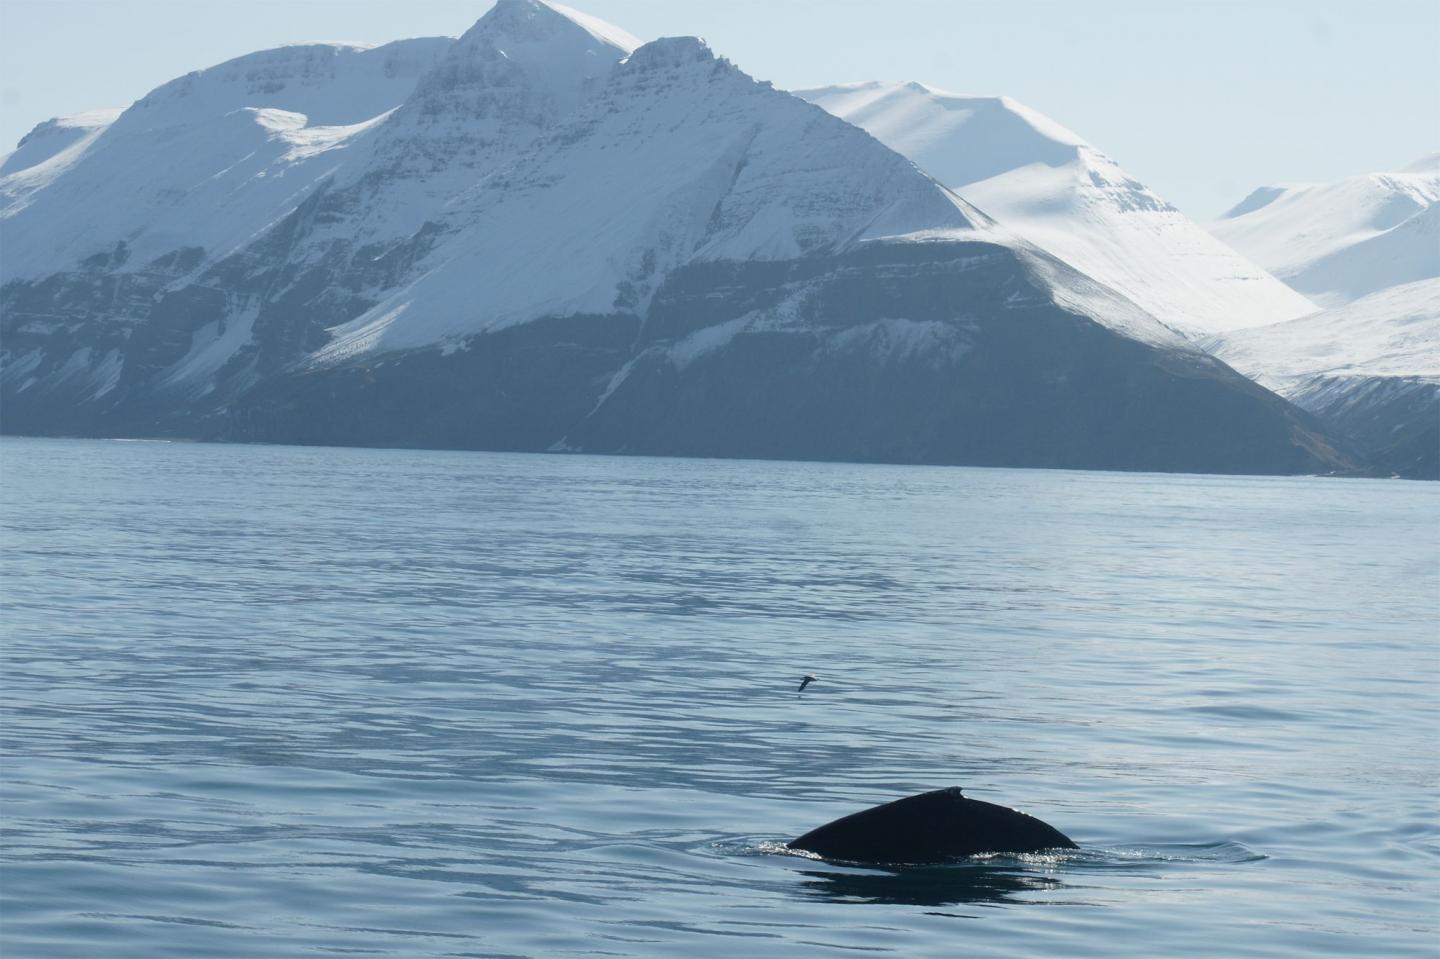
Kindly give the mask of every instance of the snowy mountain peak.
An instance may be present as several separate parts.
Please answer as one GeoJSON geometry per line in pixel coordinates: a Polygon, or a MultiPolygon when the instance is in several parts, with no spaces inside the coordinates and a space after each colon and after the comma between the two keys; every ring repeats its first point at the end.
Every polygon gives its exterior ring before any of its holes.
{"type": "Polygon", "coordinates": [[[1074,132],[1009,97],[961,97],[922,84],[869,82],[799,91],[798,95],[866,130],[1014,232],[1116,290],[1172,327],[1201,335],[1288,319],[1314,311],[1314,305],[1223,245],[1074,132]]]}
{"type": "MultiPolygon", "coordinates": [[[[778,262],[851,250],[868,240],[933,230],[970,232],[969,207],[862,131],[750,77],[694,37],[661,38],[639,47],[596,83],[576,113],[530,130],[505,116],[483,143],[485,163],[468,172],[452,138],[442,144],[457,177],[445,180],[427,159],[422,188],[453,190],[441,200],[447,252],[420,264],[424,279],[389,293],[362,316],[330,331],[333,338],[317,358],[328,365],[368,353],[422,347],[553,315],[604,315],[618,309],[644,311],[669,276],[696,264],[778,262]]],[[[415,146],[415,130],[395,145],[415,146]]]]}
{"type": "Polygon", "coordinates": [[[1440,247],[1434,242],[1434,223],[1440,211],[1440,155],[1432,155],[1396,171],[1362,174],[1327,183],[1264,187],[1250,195],[1211,227],[1216,235],[1322,305],[1334,308],[1395,285],[1440,276],[1440,247]]]}
{"type": "Polygon", "coordinates": [[[369,120],[403,102],[417,81],[453,44],[452,38],[434,37],[396,41],[378,46],[349,43],[320,43],[289,45],[252,53],[185,75],[156,88],[128,109],[116,124],[117,131],[139,132],[190,125],[198,118],[219,116],[249,107],[277,109],[305,115],[310,126],[344,126],[369,120]]]}
{"type": "Polygon", "coordinates": [[[1329,309],[1309,317],[1220,337],[1208,347],[1228,364],[1364,442],[1385,470],[1405,475],[1440,477],[1434,428],[1440,411],[1440,194],[1440,155],[1431,155],[1393,172],[1362,174],[1323,184],[1299,184],[1259,189],[1212,226],[1217,235],[1329,309]]]}
{"type": "Polygon", "coordinates": [[[117,108],[91,111],[73,115],[51,118],[38,124],[17,142],[17,149],[42,141],[49,143],[60,141],[68,144],[77,137],[98,128],[103,128],[113,122],[123,111],[117,108]]]}
{"type": "Polygon", "coordinates": [[[559,5],[535,0],[501,0],[457,40],[447,56],[419,81],[414,95],[401,113],[401,122],[417,120],[424,125],[434,125],[441,116],[474,122],[545,126],[574,111],[604,76],[639,43],[624,31],[559,5]]]}
{"type": "Polygon", "coordinates": [[[797,95],[863,128],[922,166],[952,188],[986,179],[1035,162],[1055,167],[1076,161],[1081,149],[1090,146],[1069,130],[1008,97],[977,97],[956,95],[918,82],[877,82],[873,81],[797,91],[797,95]]]}
{"type": "Polygon", "coordinates": [[[629,69],[642,71],[683,66],[690,63],[703,63],[717,60],[716,56],[705,41],[697,37],[685,36],[660,38],[643,45],[632,52],[625,63],[629,69]]]}
{"type": "Polygon", "coordinates": [[[536,44],[576,44],[608,47],[628,54],[642,44],[639,40],[624,30],[571,8],[544,0],[498,0],[494,7],[476,22],[459,40],[462,46],[480,42],[536,44]]]}
{"type": "Polygon", "coordinates": [[[334,43],[295,45],[256,52],[180,77],[152,91],[107,126],[101,126],[41,163],[19,168],[24,156],[8,161],[0,180],[0,223],[30,240],[22,249],[11,244],[0,264],[0,276],[6,279],[73,264],[123,245],[126,269],[137,270],[183,246],[203,247],[209,256],[223,256],[299,202],[334,170],[345,145],[408,99],[421,76],[446,55],[453,38],[417,38],[372,47],[334,43]],[[32,203],[41,194],[86,196],[86,203],[32,203]]]}

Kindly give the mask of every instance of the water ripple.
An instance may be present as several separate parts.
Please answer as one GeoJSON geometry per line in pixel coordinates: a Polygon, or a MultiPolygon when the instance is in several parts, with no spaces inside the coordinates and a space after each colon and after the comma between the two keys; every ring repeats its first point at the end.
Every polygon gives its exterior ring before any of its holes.
{"type": "Polygon", "coordinates": [[[1439,835],[1433,805],[1440,721],[1434,624],[1440,609],[1440,529],[1434,484],[17,440],[0,443],[4,657],[0,679],[5,957],[537,956],[953,955],[957,944],[996,957],[1433,956],[1439,835]],[[947,784],[1040,815],[1080,841],[1080,850],[901,869],[851,867],[789,852],[785,839],[874,803],[947,784]]]}

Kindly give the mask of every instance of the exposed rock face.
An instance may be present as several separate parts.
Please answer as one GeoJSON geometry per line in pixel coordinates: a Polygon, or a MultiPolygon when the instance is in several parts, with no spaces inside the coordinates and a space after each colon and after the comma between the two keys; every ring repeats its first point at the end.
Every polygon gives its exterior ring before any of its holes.
{"type": "Polygon", "coordinates": [[[1379,376],[1337,377],[1316,376],[1307,384],[1308,390],[1295,394],[1292,399],[1336,432],[1348,437],[1376,474],[1415,479],[1440,480],[1440,378],[1379,376]]]}
{"type": "Polygon", "coordinates": [[[718,263],[692,267],[671,276],[643,317],[626,314],[556,318],[481,334],[453,351],[426,349],[366,358],[277,378],[242,398],[216,436],[283,442],[453,446],[521,450],[553,449],[704,456],[1191,471],[1288,473],[1323,470],[1343,460],[1311,419],[1207,356],[1148,346],[1047,301],[1029,266],[1010,251],[985,244],[880,244],[841,256],[770,263],[718,263]]]}
{"type": "Polygon", "coordinates": [[[0,287],[0,394],[8,432],[183,436],[227,440],[1241,472],[1326,472],[1354,467],[1305,415],[1204,354],[1132,303],[1006,232],[862,131],[748,77],[691,38],[635,45],[623,33],[534,0],[504,0],[459,41],[411,41],[371,51],[252,56],[163,86],[97,134],[0,181],[0,224],[7,247],[26,246],[0,287]]]}

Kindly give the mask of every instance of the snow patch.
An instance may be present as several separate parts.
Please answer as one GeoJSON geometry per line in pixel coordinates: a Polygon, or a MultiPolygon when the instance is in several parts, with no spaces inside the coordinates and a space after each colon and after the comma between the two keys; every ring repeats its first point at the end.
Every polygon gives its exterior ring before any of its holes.
{"type": "Polygon", "coordinates": [[[291,147],[281,158],[283,164],[296,164],[313,158],[321,154],[347,146],[352,139],[383,123],[397,108],[393,108],[376,117],[352,125],[312,127],[302,125],[284,131],[284,137],[291,147]]]}
{"type": "Polygon", "coordinates": [[[111,392],[118,385],[124,365],[123,358],[118,348],[111,348],[92,372],[94,387],[92,398],[97,399],[111,392]]]}
{"type": "Polygon", "coordinates": [[[924,358],[937,364],[953,362],[971,350],[973,327],[935,321],[919,321],[902,318],[883,318],[870,323],[839,329],[832,334],[827,342],[828,350],[843,352],[864,352],[884,364],[895,365],[924,358]]]}
{"type": "Polygon", "coordinates": [[[6,351],[3,364],[0,368],[0,378],[7,382],[22,382],[21,386],[17,388],[17,392],[23,391],[33,379],[31,375],[40,365],[45,357],[45,350],[36,347],[15,357],[6,351]]]}
{"type": "MultiPolygon", "coordinates": [[[[706,354],[724,348],[738,335],[754,322],[755,314],[749,314],[730,321],[701,329],[691,334],[667,350],[669,358],[676,368],[682,370],[706,354]]],[[[613,383],[606,393],[607,397],[619,383],[613,383]]],[[[628,369],[621,372],[628,374],[628,369]]]]}
{"type": "Polygon", "coordinates": [[[258,313],[258,307],[253,307],[222,322],[210,322],[192,334],[190,348],[186,355],[162,373],[157,384],[163,388],[205,381],[211,377],[239,350],[250,342],[254,323],[258,313]]]}

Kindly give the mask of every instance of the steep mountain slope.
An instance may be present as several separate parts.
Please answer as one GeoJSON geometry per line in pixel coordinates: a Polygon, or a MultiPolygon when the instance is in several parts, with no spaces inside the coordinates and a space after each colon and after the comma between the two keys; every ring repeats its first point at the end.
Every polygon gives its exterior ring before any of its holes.
{"type": "Polygon", "coordinates": [[[636,45],[625,33],[543,0],[503,0],[458,41],[429,41],[403,99],[371,98],[369,119],[331,114],[320,92],[289,102],[267,84],[240,91],[213,70],[196,75],[180,99],[151,95],[121,116],[63,171],[31,190],[0,180],[0,225],[6,244],[33,248],[0,289],[0,388],[7,430],[285,441],[1252,472],[1330,471],[1352,465],[1305,415],[1213,359],[1132,303],[1002,229],[861,130],[746,76],[693,38],[636,45]],[[87,204],[103,211],[90,234],[76,226],[87,204]],[[141,163],[153,165],[148,183],[122,179],[141,163]],[[113,173],[129,188],[119,197],[99,186],[113,173]]]}
{"type": "Polygon", "coordinates": [[[796,91],[798,95],[863,128],[1026,239],[1118,291],[1170,325],[1191,334],[1204,335],[1291,319],[1314,311],[1316,306],[1225,246],[1126,173],[1114,161],[1059,124],[1006,97],[959,97],[915,83],[869,82],[796,91]]]}
{"type": "Polygon", "coordinates": [[[1392,287],[1311,317],[1230,334],[1211,343],[1213,351],[1230,365],[1328,421],[1368,449],[1384,470],[1406,476],[1440,479],[1440,279],[1429,279],[1392,287]]]}
{"type": "Polygon", "coordinates": [[[1324,306],[1339,306],[1395,285],[1440,276],[1440,215],[1435,209],[1440,200],[1440,156],[1429,156],[1398,172],[1363,175],[1319,185],[1264,187],[1253,193],[1211,226],[1215,234],[1324,306]]]}

